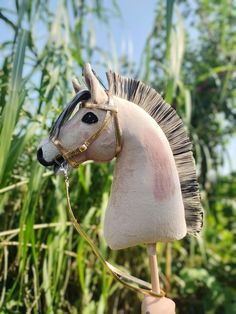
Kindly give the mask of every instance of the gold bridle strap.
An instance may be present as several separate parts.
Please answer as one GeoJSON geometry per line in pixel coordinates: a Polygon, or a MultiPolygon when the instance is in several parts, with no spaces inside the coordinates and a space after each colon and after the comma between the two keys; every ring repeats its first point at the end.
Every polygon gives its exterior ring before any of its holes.
{"type": "Polygon", "coordinates": [[[80,224],[75,217],[71,206],[69,192],[69,180],[66,171],[63,171],[64,175],[65,184],[67,201],[69,215],[71,220],[74,227],[80,235],[84,240],[91,248],[96,257],[100,260],[106,271],[117,281],[122,284],[127,288],[135,292],[159,298],[166,296],[162,289],[160,294],[156,293],[151,290],[151,284],[128,274],[118,269],[106,261],[99,250],[96,246],[92,240],[82,228],[80,224]]]}
{"type": "Polygon", "coordinates": [[[96,140],[105,129],[113,117],[115,131],[116,141],[116,152],[115,156],[117,156],[121,150],[121,132],[117,115],[118,109],[111,104],[111,100],[109,97],[109,101],[108,105],[106,104],[102,105],[90,104],[84,104],[80,107],[86,108],[97,109],[99,109],[107,111],[103,122],[99,129],[94,133],[80,145],[72,150],[68,150],[63,147],[59,140],[55,137],[51,139],[52,141],[58,149],[66,161],[73,167],[78,167],[79,165],[73,158],[77,155],[82,153],[86,151],[91,144],[96,140]]]}

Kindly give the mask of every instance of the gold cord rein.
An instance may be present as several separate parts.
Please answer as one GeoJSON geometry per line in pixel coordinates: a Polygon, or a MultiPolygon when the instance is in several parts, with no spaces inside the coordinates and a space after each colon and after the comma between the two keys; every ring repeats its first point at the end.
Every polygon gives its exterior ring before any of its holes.
{"type": "Polygon", "coordinates": [[[135,292],[159,298],[166,296],[162,289],[160,294],[156,293],[151,290],[151,284],[147,282],[142,280],[123,272],[112,265],[105,260],[101,253],[92,240],[82,228],[80,224],[75,217],[72,209],[70,201],[69,188],[69,179],[67,174],[67,170],[62,164],[60,169],[64,176],[65,185],[67,202],[69,215],[72,223],[74,227],[80,235],[91,248],[93,252],[100,261],[106,270],[114,279],[122,284],[127,288],[135,292]],[[140,286],[144,287],[146,288],[141,288],[140,286]]]}

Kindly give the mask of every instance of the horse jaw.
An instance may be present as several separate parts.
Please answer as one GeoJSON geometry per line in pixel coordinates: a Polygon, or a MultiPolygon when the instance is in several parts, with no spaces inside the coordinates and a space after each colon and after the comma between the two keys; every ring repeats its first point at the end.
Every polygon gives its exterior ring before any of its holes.
{"type": "Polygon", "coordinates": [[[123,137],[123,147],[116,164],[110,198],[108,204],[105,216],[104,225],[104,235],[107,242],[112,249],[122,249],[144,243],[164,242],[182,239],[186,234],[186,228],[185,215],[182,197],[178,175],[173,155],[168,142],[163,132],[157,124],[145,111],[134,104],[114,97],[119,107],[119,120],[121,125],[123,137]]]}

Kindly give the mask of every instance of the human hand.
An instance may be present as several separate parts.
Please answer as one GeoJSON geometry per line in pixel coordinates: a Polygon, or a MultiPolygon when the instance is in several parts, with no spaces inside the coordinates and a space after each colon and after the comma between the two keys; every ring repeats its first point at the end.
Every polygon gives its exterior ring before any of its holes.
{"type": "Polygon", "coordinates": [[[175,314],[175,304],[171,299],[164,297],[160,298],[156,298],[151,296],[145,296],[145,297],[142,303],[142,314],[175,314]]]}

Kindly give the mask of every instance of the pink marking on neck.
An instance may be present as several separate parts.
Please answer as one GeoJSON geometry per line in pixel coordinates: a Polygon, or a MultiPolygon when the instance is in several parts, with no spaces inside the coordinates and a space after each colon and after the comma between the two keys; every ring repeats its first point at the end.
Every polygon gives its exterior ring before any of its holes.
{"type": "Polygon", "coordinates": [[[156,200],[161,201],[167,200],[171,198],[175,192],[176,186],[176,175],[174,175],[174,162],[171,150],[167,142],[160,138],[153,129],[146,129],[144,136],[144,142],[145,150],[147,157],[150,162],[151,168],[151,173],[153,177],[153,182],[154,184],[153,189],[153,193],[156,200]]]}

